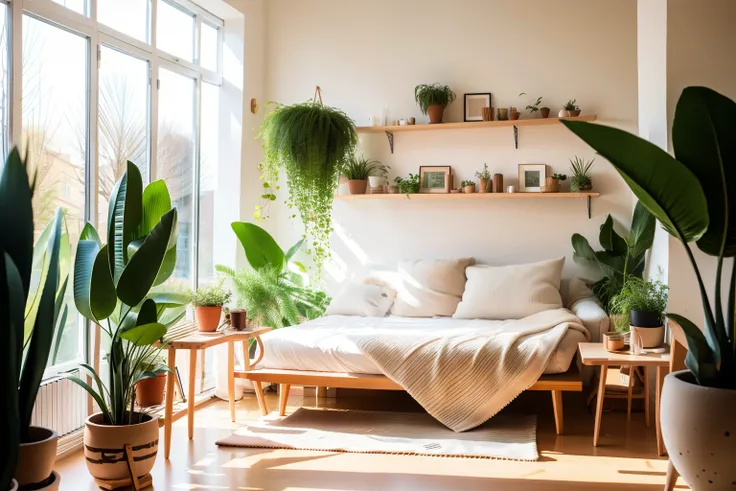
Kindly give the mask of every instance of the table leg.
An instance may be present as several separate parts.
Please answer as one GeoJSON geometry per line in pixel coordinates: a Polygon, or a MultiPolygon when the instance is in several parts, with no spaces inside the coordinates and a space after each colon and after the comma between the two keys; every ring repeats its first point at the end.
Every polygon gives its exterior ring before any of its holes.
{"type": "Polygon", "coordinates": [[[229,341],[227,346],[228,352],[228,366],[227,370],[228,384],[228,397],[230,413],[232,422],[236,421],[235,413],[235,409],[234,368],[234,341],[229,341]]]}
{"type": "Polygon", "coordinates": [[[649,372],[649,367],[645,365],[644,370],[644,380],[645,402],[645,419],[646,427],[650,427],[650,395],[649,372]]]}
{"type": "Polygon", "coordinates": [[[197,366],[197,349],[190,349],[189,353],[190,359],[188,387],[188,407],[187,411],[188,421],[188,438],[193,440],[194,432],[195,392],[195,382],[197,366]]]}
{"type": "Polygon", "coordinates": [[[593,442],[594,446],[598,446],[603,407],[603,403],[605,392],[608,367],[607,365],[601,365],[600,378],[597,399],[595,419],[594,436],[593,442]]]}
{"type": "Polygon", "coordinates": [[[558,390],[552,390],[553,409],[555,421],[556,431],[556,435],[562,435],[564,432],[563,405],[562,404],[562,391],[558,390]]]}
{"type": "Polygon", "coordinates": [[[279,416],[285,416],[287,405],[288,397],[290,389],[290,384],[279,384],[279,416]]]}
{"type": "Polygon", "coordinates": [[[627,414],[627,423],[631,421],[632,404],[633,392],[633,388],[636,376],[636,366],[630,366],[629,369],[628,393],[627,414]]]}
{"type": "Polygon", "coordinates": [[[656,375],[655,416],[655,420],[657,439],[657,447],[658,455],[660,456],[664,455],[665,451],[661,429],[661,418],[660,414],[661,394],[664,375],[664,368],[666,367],[657,366],[656,375]]]}
{"type": "Polygon", "coordinates": [[[175,372],[176,350],[172,348],[168,348],[168,366],[171,371],[167,373],[167,378],[165,402],[164,433],[164,453],[165,459],[169,459],[170,453],[172,430],[173,408],[174,389],[176,376],[175,372]]]}

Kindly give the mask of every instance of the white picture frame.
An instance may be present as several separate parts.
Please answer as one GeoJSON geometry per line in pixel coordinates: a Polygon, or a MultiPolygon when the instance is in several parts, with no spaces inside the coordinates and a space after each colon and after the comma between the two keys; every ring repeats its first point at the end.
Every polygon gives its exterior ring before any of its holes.
{"type": "Polygon", "coordinates": [[[544,184],[546,176],[547,168],[546,164],[518,164],[518,192],[541,192],[541,188],[544,184]]]}

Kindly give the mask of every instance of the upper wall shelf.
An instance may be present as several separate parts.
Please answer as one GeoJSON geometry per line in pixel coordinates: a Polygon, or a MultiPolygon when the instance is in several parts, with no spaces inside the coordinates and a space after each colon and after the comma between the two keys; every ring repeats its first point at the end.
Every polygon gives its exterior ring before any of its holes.
{"type": "Polygon", "coordinates": [[[462,122],[397,126],[362,126],[356,128],[358,133],[379,133],[384,132],[387,136],[392,154],[394,150],[394,133],[398,132],[419,131],[456,130],[467,129],[509,127],[513,127],[515,147],[518,149],[518,127],[531,126],[540,126],[557,125],[561,120],[582,121],[596,121],[597,115],[583,115],[578,117],[558,118],[544,118],[497,121],[462,122]]]}

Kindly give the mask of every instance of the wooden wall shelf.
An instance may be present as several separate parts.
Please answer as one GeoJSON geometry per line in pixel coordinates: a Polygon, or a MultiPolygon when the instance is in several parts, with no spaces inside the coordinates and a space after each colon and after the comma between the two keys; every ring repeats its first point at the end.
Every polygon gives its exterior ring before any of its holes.
{"type": "Polygon", "coordinates": [[[361,126],[356,128],[358,133],[384,133],[387,135],[391,151],[393,154],[394,146],[394,133],[399,132],[426,131],[453,130],[487,128],[513,127],[515,147],[518,149],[518,128],[530,126],[549,126],[559,124],[561,120],[582,121],[596,121],[597,115],[582,115],[577,117],[559,118],[542,118],[499,121],[459,122],[436,124],[406,125],[404,126],[361,126]]]}
{"type": "Polygon", "coordinates": [[[530,192],[528,193],[441,193],[432,194],[428,193],[424,194],[420,193],[416,194],[368,194],[346,195],[334,195],[335,200],[353,201],[370,200],[398,200],[402,199],[415,200],[424,200],[428,199],[433,200],[470,200],[474,199],[487,200],[510,199],[535,199],[539,200],[570,199],[585,199],[587,203],[587,208],[588,218],[591,218],[591,199],[599,197],[601,193],[595,192],[576,192],[542,193],[530,192]]]}

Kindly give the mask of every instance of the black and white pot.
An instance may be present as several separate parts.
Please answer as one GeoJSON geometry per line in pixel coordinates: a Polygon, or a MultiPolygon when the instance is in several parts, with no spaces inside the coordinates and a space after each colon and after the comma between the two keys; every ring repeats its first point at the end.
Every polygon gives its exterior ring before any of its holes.
{"type": "Polygon", "coordinates": [[[661,313],[657,312],[644,311],[630,310],[630,324],[633,326],[651,328],[659,327],[663,325],[661,313]]]}
{"type": "Polygon", "coordinates": [[[630,310],[630,324],[632,336],[636,336],[639,340],[642,348],[655,348],[661,346],[664,342],[665,329],[664,328],[661,314],[657,312],[640,311],[630,310]]]}
{"type": "Polygon", "coordinates": [[[736,403],[736,390],[706,387],[698,385],[693,374],[687,370],[672,373],[666,376],[661,399],[661,426],[664,443],[669,455],[670,460],[678,472],[694,491],[732,489],[736,480],[736,466],[733,459],[736,454],[736,419],[733,414],[736,403]]]}

